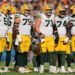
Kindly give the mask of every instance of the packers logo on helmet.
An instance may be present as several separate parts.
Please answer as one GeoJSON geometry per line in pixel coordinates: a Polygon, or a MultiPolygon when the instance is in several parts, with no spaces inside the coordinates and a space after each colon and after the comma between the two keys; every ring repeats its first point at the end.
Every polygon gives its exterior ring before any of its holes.
{"type": "Polygon", "coordinates": [[[4,14],[7,14],[7,11],[10,10],[11,10],[11,9],[10,5],[5,4],[5,5],[2,6],[1,9],[4,14]]]}
{"type": "Polygon", "coordinates": [[[21,10],[20,8],[22,15],[23,13],[24,15],[25,11],[30,11],[30,7],[26,4],[25,4],[21,6],[21,10]]]}

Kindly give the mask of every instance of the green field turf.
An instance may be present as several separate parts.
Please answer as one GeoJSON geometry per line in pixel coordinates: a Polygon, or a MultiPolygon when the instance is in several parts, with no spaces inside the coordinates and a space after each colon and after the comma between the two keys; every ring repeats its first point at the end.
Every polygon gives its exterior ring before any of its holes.
{"type": "Polygon", "coordinates": [[[1,75],[75,75],[75,73],[70,74],[72,73],[63,74],[59,73],[55,74],[49,73],[41,73],[43,74],[37,73],[25,73],[23,74],[15,72],[10,72],[12,73],[4,73],[0,74],[1,75]]]}
{"type": "MultiPolygon", "coordinates": [[[[0,73],[0,75],[75,75],[75,73],[62,73],[64,74],[60,73],[55,74],[51,73],[48,73],[49,65],[48,63],[45,63],[44,68],[45,66],[45,72],[41,74],[36,72],[28,73],[24,73],[22,74],[15,71],[14,72],[13,65],[11,62],[10,67],[11,72],[7,73],[0,73]]],[[[3,70],[4,68],[5,62],[1,62],[1,64],[0,64],[3,70]]],[[[32,70],[33,69],[32,64],[33,63],[28,63],[28,68],[29,66],[32,70]]],[[[74,64],[72,64],[71,67],[74,68],[75,68],[74,64]]],[[[65,64],[66,69],[67,69],[67,65],[65,64]]]]}

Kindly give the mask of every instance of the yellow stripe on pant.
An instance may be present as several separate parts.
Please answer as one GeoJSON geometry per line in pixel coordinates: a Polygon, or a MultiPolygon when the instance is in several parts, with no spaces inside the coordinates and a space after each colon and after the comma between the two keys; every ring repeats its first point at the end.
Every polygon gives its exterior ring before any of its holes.
{"type": "Polygon", "coordinates": [[[41,41],[41,49],[42,53],[46,53],[48,49],[48,52],[54,52],[55,43],[54,42],[54,37],[53,36],[51,37],[46,37],[45,35],[45,42],[42,43],[41,41]]]}
{"type": "Polygon", "coordinates": [[[67,49],[67,44],[65,45],[64,46],[63,41],[67,38],[65,37],[59,37],[59,41],[57,47],[56,46],[55,51],[66,51],[67,49]]]}
{"type": "Polygon", "coordinates": [[[7,43],[6,48],[7,51],[11,51],[12,45],[12,33],[8,33],[9,43],[9,47],[7,43]]]}
{"type": "Polygon", "coordinates": [[[3,53],[6,46],[6,38],[0,38],[0,53],[3,53]]]}
{"type": "Polygon", "coordinates": [[[72,51],[75,52],[75,34],[73,37],[72,35],[71,41],[72,51]]]}
{"type": "Polygon", "coordinates": [[[71,52],[70,45],[71,44],[67,43],[67,47],[66,54],[70,54],[71,52]]]}
{"type": "Polygon", "coordinates": [[[26,35],[21,35],[22,43],[20,43],[20,51],[21,53],[28,52],[29,52],[29,49],[31,44],[31,40],[30,36],[26,35]]]}

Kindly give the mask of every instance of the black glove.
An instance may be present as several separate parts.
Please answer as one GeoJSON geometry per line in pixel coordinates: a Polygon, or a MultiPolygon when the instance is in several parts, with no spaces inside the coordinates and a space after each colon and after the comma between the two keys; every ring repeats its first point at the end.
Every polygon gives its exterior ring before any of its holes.
{"type": "Polygon", "coordinates": [[[55,34],[54,32],[55,38],[55,43],[56,45],[59,41],[59,36],[57,31],[55,34]]]}

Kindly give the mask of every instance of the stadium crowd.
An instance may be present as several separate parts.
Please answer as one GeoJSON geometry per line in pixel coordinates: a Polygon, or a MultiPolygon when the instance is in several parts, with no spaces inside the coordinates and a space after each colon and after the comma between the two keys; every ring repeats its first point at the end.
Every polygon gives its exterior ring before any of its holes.
{"type": "Polygon", "coordinates": [[[74,64],[75,62],[75,0],[0,0],[0,59],[1,61],[2,52],[3,54],[5,47],[6,49],[6,53],[7,53],[6,57],[6,61],[4,70],[3,71],[0,67],[0,73],[6,72],[10,72],[9,68],[10,62],[11,55],[10,57],[10,55],[12,47],[14,47],[15,51],[14,68],[16,68],[18,72],[23,73],[28,73],[33,71],[36,72],[44,73],[44,60],[46,56],[46,52],[48,56],[49,68],[49,72],[52,73],[71,73],[75,72],[75,69],[72,69],[71,66],[71,48],[72,46],[72,50],[74,59],[74,64]],[[28,62],[27,60],[28,54],[28,53],[31,49],[33,53],[33,60],[32,58],[33,64],[33,70],[32,70],[27,66],[28,62]],[[65,57],[67,57],[67,71],[65,68],[65,61],[66,61],[65,57]],[[58,68],[56,67],[57,57],[58,59],[58,68]]]}

